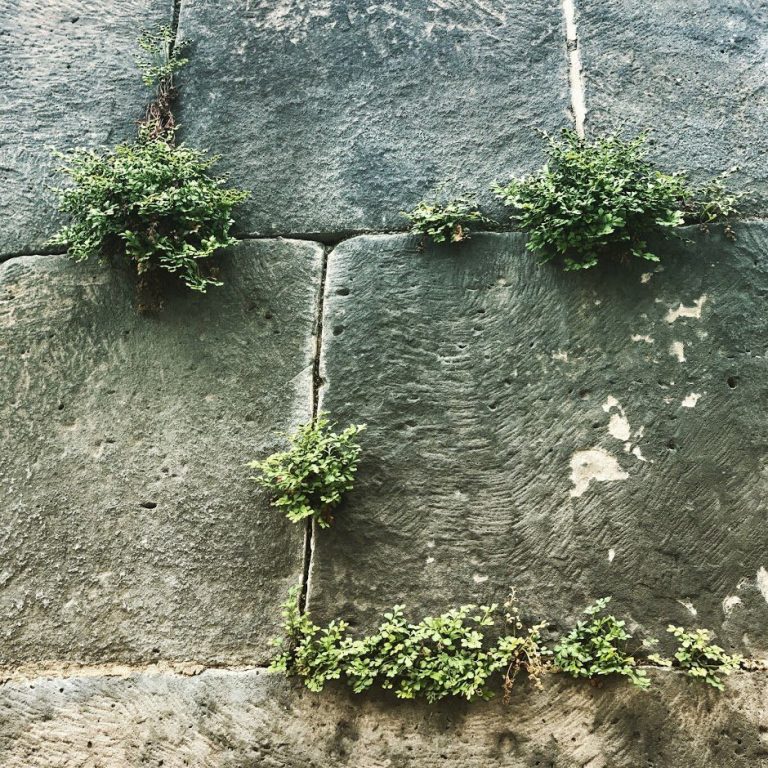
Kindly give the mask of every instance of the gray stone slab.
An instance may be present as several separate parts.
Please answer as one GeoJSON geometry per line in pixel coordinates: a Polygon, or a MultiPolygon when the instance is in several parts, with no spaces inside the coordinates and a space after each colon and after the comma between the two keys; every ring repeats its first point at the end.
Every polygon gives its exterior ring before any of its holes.
{"type": "Polygon", "coordinates": [[[300,580],[304,532],[277,515],[248,477],[245,461],[278,448],[281,433],[311,416],[313,338],[323,250],[314,243],[287,241],[242,243],[221,260],[224,286],[201,297],[180,287],[157,317],[138,316],[133,308],[133,284],[127,275],[105,267],[77,265],[62,257],[21,257],[0,267],[0,667],[47,659],[91,662],[172,659],[255,663],[269,656],[267,642],[279,622],[278,608],[289,586],[300,580]]]}
{"type": "Polygon", "coordinates": [[[764,129],[768,110],[768,5],[760,0],[692,0],[683,3],[672,0],[591,0],[579,3],[578,33],[586,86],[587,132],[620,129],[630,133],[651,129],[652,156],[672,170],[690,170],[694,179],[702,182],[737,164],[741,170],[729,180],[732,186],[748,193],[752,201],[744,203],[748,210],[765,212],[768,201],[768,132],[764,129]]]}
{"type": "Polygon", "coordinates": [[[492,181],[535,168],[541,161],[541,141],[535,129],[554,130],[567,123],[569,96],[562,10],[558,1],[490,0],[461,3],[428,1],[375,3],[331,0],[229,0],[213,3],[206,0],[185,0],[181,8],[180,35],[191,42],[189,67],[180,75],[182,135],[193,144],[213,149],[236,184],[252,191],[252,199],[244,205],[237,226],[258,233],[338,233],[371,229],[404,229],[407,223],[398,215],[443,183],[446,193],[462,188],[487,194],[492,181]]]}
{"type": "Polygon", "coordinates": [[[112,145],[135,134],[136,123],[143,115],[148,95],[133,61],[141,31],[171,22],[172,0],[124,0],[106,5],[98,0],[60,0],[43,4],[34,0],[0,0],[0,70],[4,73],[0,105],[0,257],[22,253],[37,253],[57,230],[61,220],[58,214],[54,187],[62,185],[64,179],[55,171],[60,162],[52,156],[52,150],[67,151],[77,146],[112,145]]]}
{"type": "Polygon", "coordinates": [[[5,768],[66,768],[77,766],[194,766],[198,768],[326,768],[339,765],[360,766],[472,768],[490,766],[580,768],[584,766],[670,768],[698,765],[710,768],[764,768],[768,763],[768,698],[765,675],[736,674],[729,679],[723,695],[672,673],[652,673],[654,687],[644,693],[618,681],[598,687],[550,677],[541,694],[522,687],[505,706],[499,699],[488,703],[442,703],[431,706],[333,690],[313,695],[261,670],[231,672],[213,669],[193,678],[163,673],[134,674],[124,678],[106,676],[41,678],[0,686],[0,758],[5,768]]]}
{"type": "Polygon", "coordinates": [[[367,422],[358,484],[338,513],[334,527],[316,534],[309,607],[322,619],[341,614],[367,624],[393,603],[406,603],[414,612],[439,611],[461,602],[502,600],[511,586],[534,617],[548,617],[561,626],[575,619],[586,602],[609,593],[633,626],[662,634],[668,622],[711,627],[728,646],[756,654],[768,648],[768,530],[765,525],[768,442],[768,272],[766,224],[740,224],[736,243],[689,227],[683,239],[661,245],[662,266],[635,261],[577,274],[535,263],[519,234],[479,234],[465,247],[419,251],[418,239],[403,235],[365,236],[345,241],[330,254],[324,324],[322,408],[340,422],[367,422]]]}

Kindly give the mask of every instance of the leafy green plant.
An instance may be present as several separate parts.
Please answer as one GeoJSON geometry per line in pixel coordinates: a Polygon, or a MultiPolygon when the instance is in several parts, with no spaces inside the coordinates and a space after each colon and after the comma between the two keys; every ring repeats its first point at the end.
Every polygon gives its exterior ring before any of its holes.
{"type": "Polygon", "coordinates": [[[734,215],[738,196],[728,192],[719,180],[697,191],[690,189],[684,173],[662,173],[645,156],[646,133],[629,141],[612,134],[589,141],[566,129],[559,140],[548,136],[547,163],[536,173],[493,188],[497,195],[504,203],[514,209],[513,216],[529,234],[528,249],[540,254],[544,261],[562,257],[566,271],[592,268],[606,255],[631,256],[657,262],[660,258],[648,249],[647,238],[652,234],[666,232],[685,223],[687,217],[706,223],[734,215]]]}
{"type": "Polygon", "coordinates": [[[562,638],[554,648],[554,663],[557,669],[576,678],[592,678],[609,675],[620,675],[626,677],[635,685],[644,689],[650,685],[650,681],[644,671],[637,668],[636,659],[626,651],[626,642],[633,638],[625,629],[625,622],[617,620],[613,615],[601,615],[610,601],[609,596],[597,600],[584,611],[590,620],[578,622],[575,628],[562,638]]]}
{"type": "MultiPolygon", "coordinates": [[[[178,275],[189,289],[204,292],[209,286],[222,284],[202,264],[217,251],[236,242],[231,233],[233,208],[248,196],[245,192],[227,188],[225,179],[211,175],[210,170],[216,160],[195,149],[175,144],[175,127],[170,105],[173,93],[172,75],[186,62],[172,49],[170,31],[164,27],[160,32],[143,34],[140,44],[146,54],[153,53],[158,61],[140,63],[145,83],[157,85],[156,97],[150,105],[136,140],[122,143],[110,150],[76,149],[69,156],[57,155],[64,162],[62,171],[73,183],[60,191],[60,208],[71,220],[57,234],[51,242],[67,246],[70,255],[76,262],[95,257],[117,256],[133,264],[140,279],[138,291],[151,293],[150,284],[160,270],[178,275]]],[[[145,308],[157,308],[160,302],[153,297],[145,308]]]]}
{"type": "Polygon", "coordinates": [[[671,660],[656,654],[651,654],[648,659],[663,666],[680,668],[689,676],[720,690],[725,688],[719,675],[728,675],[740,666],[742,659],[736,655],[729,655],[719,646],[711,644],[711,633],[705,629],[698,629],[688,631],[681,627],[669,625],[667,631],[678,640],[678,648],[671,660]]]}
{"type": "Polygon", "coordinates": [[[470,238],[470,225],[488,223],[488,219],[478,210],[474,201],[466,198],[457,198],[446,202],[435,202],[421,201],[410,212],[400,212],[411,222],[411,233],[423,235],[430,238],[434,243],[460,243],[470,238]]]}
{"type": "Polygon", "coordinates": [[[435,617],[427,617],[414,624],[405,619],[403,606],[394,606],[374,633],[357,639],[350,635],[348,625],[342,621],[332,621],[323,629],[298,611],[296,592],[293,592],[284,608],[285,638],[274,642],[279,651],[270,669],[303,678],[306,688],[319,692],[328,681],[341,679],[358,694],[374,686],[393,691],[399,699],[425,698],[430,703],[452,695],[470,700],[490,698],[493,694],[489,681],[495,673],[517,667],[533,669],[533,659],[542,655],[536,633],[526,633],[524,637],[504,636],[495,644],[488,639],[487,631],[495,625],[496,606],[465,605],[435,617]]]}
{"type": "Polygon", "coordinates": [[[261,486],[272,492],[274,499],[272,504],[285,512],[289,520],[296,522],[312,516],[320,527],[329,527],[333,519],[331,514],[346,492],[352,489],[360,453],[357,437],[365,429],[365,425],[351,425],[339,433],[334,432],[327,418],[321,415],[315,422],[301,425],[291,437],[288,450],[275,453],[263,460],[251,462],[248,466],[260,472],[259,476],[252,478],[261,486]]]}

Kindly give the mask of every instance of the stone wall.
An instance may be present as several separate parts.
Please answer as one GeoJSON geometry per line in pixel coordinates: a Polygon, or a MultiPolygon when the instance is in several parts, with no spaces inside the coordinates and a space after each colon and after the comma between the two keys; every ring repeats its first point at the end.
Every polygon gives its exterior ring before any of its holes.
{"type": "Polygon", "coordinates": [[[319,696],[265,672],[287,588],[305,582],[309,610],[320,620],[343,614],[362,629],[395,602],[415,616],[465,602],[501,600],[513,586],[528,612],[562,630],[594,598],[611,593],[616,609],[638,633],[661,634],[667,622],[711,627],[724,647],[760,658],[768,655],[768,534],[765,522],[768,444],[768,228],[760,216],[765,201],[766,8],[753,2],[635,3],[510,1],[342,3],[321,0],[118,2],[0,0],[0,59],[9,85],[0,99],[0,546],[0,766],[63,766],[540,766],[606,768],[768,766],[766,673],[740,671],[720,695],[671,672],[655,671],[650,693],[611,681],[598,688],[552,677],[540,694],[521,686],[510,702],[427,706],[333,689],[319,696]],[[51,187],[57,180],[49,149],[112,144],[131,134],[145,101],[130,61],[138,31],[162,20],[191,42],[178,106],[184,140],[222,155],[220,167],[254,194],[237,221],[244,240],[221,259],[223,286],[201,296],[173,291],[160,315],[137,315],[130,274],[101,264],[77,265],[45,246],[58,224],[51,187]],[[554,131],[575,119],[589,130],[653,127],[653,156],[702,178],[738,162],[735,182],[749,194],[755,219],[738,224],[736,241],[691,228],[659,246],[662,265],[616,264],[578,275],[535,263],[520,233],[478,234],[463,248],[421,247],[397,213],[435,190],[478,190],[542,162],[536,129],[554,131]],[[328,531],[289,525],[248,478],[247,460],[269,454],[319,407],[340,421],[367,422],[359,480],[328,531]]]}

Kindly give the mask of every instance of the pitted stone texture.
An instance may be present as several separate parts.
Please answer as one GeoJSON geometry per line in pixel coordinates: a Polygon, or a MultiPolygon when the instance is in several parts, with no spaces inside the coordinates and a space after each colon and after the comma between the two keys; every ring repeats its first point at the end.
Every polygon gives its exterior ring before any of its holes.
{"type": "Polygon", "coordinates": [[[127,275],[102,266],[75,265],[63,257],[21,257],[0,266],[0,605],[0,667],[31,660],[143,661],[155,658],[258,663],[269,655],[268,642],[279,622],[279,607],[289,586],[301,578],[303,530],[288,523],[249,482],[245,461],[273,450],[282,442],[278,434],[311,417],[313,338],[323,250],[312,243],[261,241],[242,244],[222,259],[223,286],[201,296],[180,287],[156,318],[136,315],[132,285],[127,275]]]}
{"type": "Polygon", "coordinates": [[[568,123],[569,94],[562,12],[558,1],[494,0],[371,3],[360,0],[184,0],[180,18],[180,35],[191,42],[189,66],[180,74],[182,137],[221,155],[221,167],[231,172],[232,181],[253,193],[237,223],[244,230],[265,234],[326,233],[407,228],[399,212],[440,187],[445,194],[476,189],[487,200],[490,183],[539,166],[542,142],[535,129],[554,130],[568,123]]]}
{"type": "Polygon", "coordinates": [[[768,271],[766,225],[743,225],[735,243],[690,227],[684,237],[659,246],[663,264],[614,264],[580,274],[536,263],[519,234],[477,235],[464,247],[420,251],[418,240],[407,236],[365,236],[346,241],[329,255],[324,327],[322,408],[341,424],[367,422],[358,482],[330,528],[316,535],[309,605],[316,618],[351,617],[368,626],[395,602],[421,613],[473,601],[503,600],[511,586],[534,617],[548,617],[562,628],[593,598],[612,593],[615,609],[635,625],[663,635],[667,623],[709,626],[728,647],[759,654],[768,647],[768,529],[765,524],[768,378],[768,271]]]}
{"type": "Polygon", "coordinates": [[[740,169],[728,182],[729,186],[749,194],[744,209],[764,212],[768,203],[768,133],[765,129],[765,117],[768,112],[768,5],[761,0],[692,0],[682,3],[671,0],[591,0],[579,3],[578,33],[585,80],[587,115],[586,132],[620,129],[627,134],[650,129],[651,156],[671,170],[689,170],[695,182],[704,182],[736,164],[740,169]]]}
{"type": "Polygon", "coordinates": [[[133,56],[140,31],[171,22],[172,0],[125,0],[107,5],[97,0],[58,0],[54,3],[42,3],[35,0],[0,0],[0,70],[4,73],[0,102],[0,255],[39,252],[60,226],[54,189],[65,181],[56,171],[61,162],[53,156],[53,151],[65,152],[77,146],[112,145],[135,134],[137,121],[141,118],[150,93],[142,84],[133,56]]]}
{"type": "Polygon", "coordinates": [[[768,763],[768,699],[765,675],[736,674],[729,679],[723,695],[674,673],[652,674],[654,686],[646,693],[614,681],[599,688],[551,677],[540,694],[521,685],[510,702],[442,703],[430,706],[335,690],[313,695],[275,676],[257,670],[240,672],[208,671],[194,678],[165,674],[135,674],[124,679],[105,677],[42,678],[0,687],[0,757],[4,768],[68,768],[76,766],[193,766],[197,768],[326,768],[337,765],[430,768],[468,768],[489,766],[579,768],[583,766],[673,768],[696,765],[711,768],[764,768],[768,763]]]}

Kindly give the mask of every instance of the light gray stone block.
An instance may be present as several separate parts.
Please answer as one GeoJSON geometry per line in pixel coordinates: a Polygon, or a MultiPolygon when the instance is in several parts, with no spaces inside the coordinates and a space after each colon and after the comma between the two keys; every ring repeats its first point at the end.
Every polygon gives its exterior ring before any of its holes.
{"type": "Polygon", "coordinates": [[[540,694],[521,685],[507,706],[497,699],[488,703],[444,702],[431,706],[330,689],[315,695],[259,670],[234,671],[212,670],[190,678],[157,671],[120,677],[52,677],[7,683],[0,688],[0,758],[5,768],[66,768],[77,766],[193,766],[197,768],[324,768],[341,765],[404,768],[483,768],[488,765],[519,768],[603,766],[613,768],[674,768],[697,765],[708,768],[764,768],[768,763],[768,703],[765,675],[737,674],[729,679],[723,695],[674,673],[652,673],[653,687],[645,693],[617,680],[598,687],[551,677],[540,694]]]}
{"type": "Polygon", "coordinates": [[[38,253],[61,225],[54,188],[66,181],[56,170],[59,163],[52,151],[66,152],[77,146],[111,146],[135,134],[137,121],[142,118],[150,93],[143,85],[134,63],[138,37],[143,30],[171,23],[172,0],[122,0],[106,4],[97,0],[60,0],[43,3],[32,0],[0,0],[0,71],[4,72],[0,99],[0,257],[22,253],[38,253]]]}
{"type": "Polygon", "coordinates": [[[463,188],[489,196],[490,183],[536,167],[541,161],[542,142],[535,129],[556,130],[567,123],[569,101],[564,29],[559,1],[489,0],[482,2],[333,2],[329,0],[185,0],[181,8],[180,35],[190,41],[190,64],[180,75],[182,136],[193,144],[213,149],[236,184],[253,192],[237,223],[242,230],[264,234],[305,233],[337,234],[366,229],[405,229],[407,222],[398,214],[441,185],[448,194],[463,188]]]}
{"type": "Polygon", "coordinates": [[[0,667],[44,660],[100,662],[104,661],[191,660],[221,663],[260,662],[269,656],[268,642],[280,621],[279,607],[289,586],[300,581],[304,532],[273,510],[248,477],[247,461],[276,449],[284,441],[278,434],[311,417],[314,328],[322,262],[322,247],[305,241],[244,242],[221,259],[224,285],[200,296],[180,287],[156,317],[139,316],[134,309],[133,282],[126,273],[98,265],[75,265],[64,257],[21,257],[0,267],[0,667]]]}
{"type": "Polygon", "coordinates": [[[640,262],[611,264],[582,274],[562,272],[556,264],[538,265],[519,234],[477,235],[464,247],[419,249],[418,239],[405,236],[365,236],[346,241],[330,254],[324,320],[322,408],[341,424],[367,422],[358,485],[338,511],[334,527],[316,533],[309,606],[319,619],[339,615],[368,625],[394,603],[404,603],[414,612],[440,611],[462,602],[503,600],[511,586],[534,618],[549,618],[562,628],[593,598],[613,594],[615,610],[640,629],[663,635],[668,622],[710,627],[729,648],[760,654],[768,647],[768,530],[763,522],[766,493],[768,297],[765,224],[740,224],[735,243],[688,228],[683,239],[660,244],[661,266],[640,262]]]}
{"type": "Polygon", "coordinates": [[[766,62],[768,55],[768,6],[759,0],[692,0],[682,3],[671,0],[591,0],[577,3],[579,40],[585,76],[588,133],[619,128],[628,133],[651,129],[651,155],[670,170],[690,170],[695,181],[702,182],[737,164],[741,170],[729,180],[729,186],[748,193],[751,199],[744,204],[747,210],[765,212],[768,199],[768,133],[765,128],[768,100],[766,62]]]}

